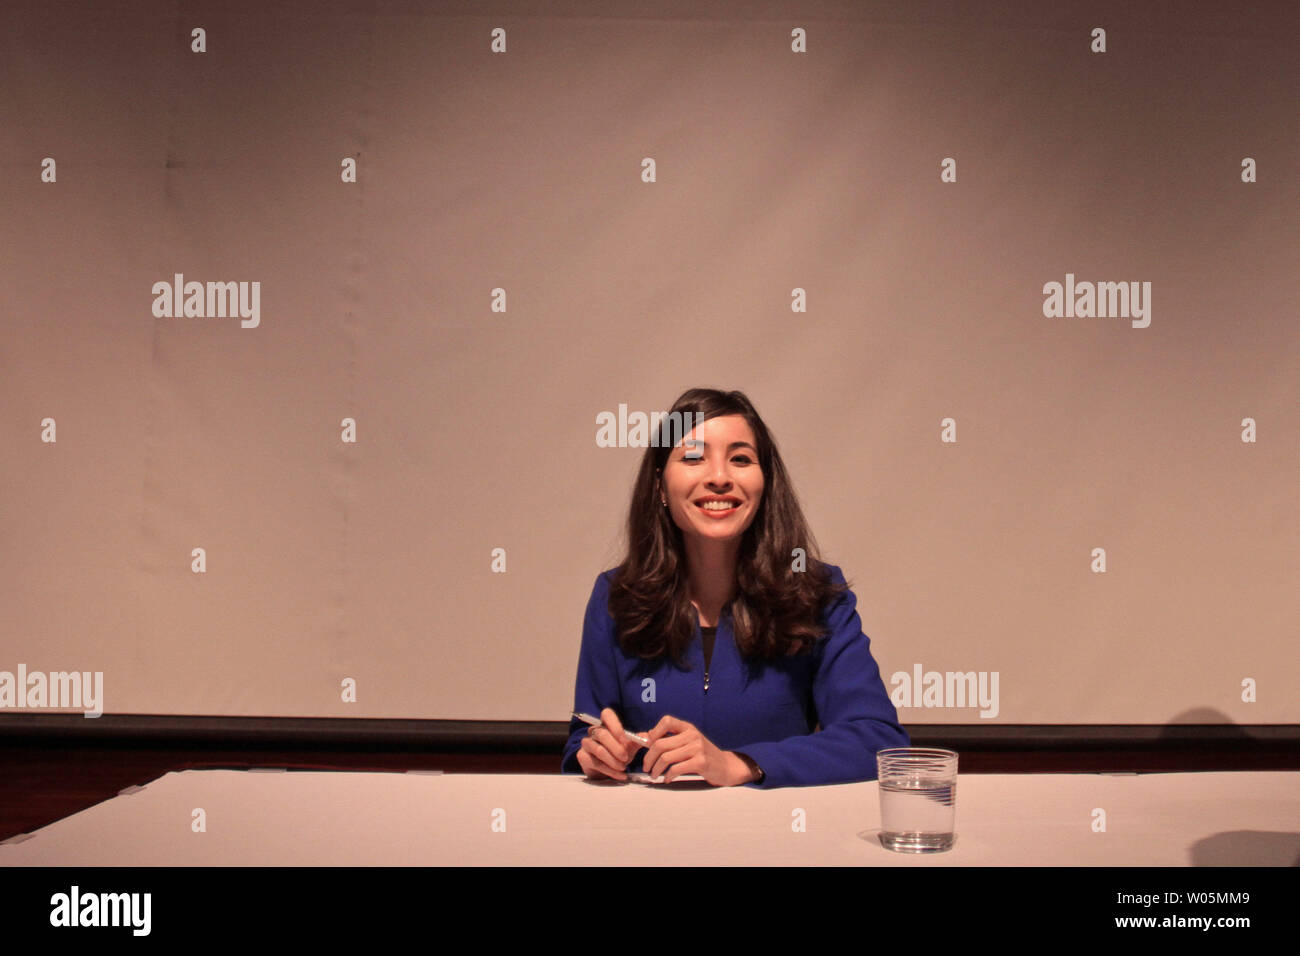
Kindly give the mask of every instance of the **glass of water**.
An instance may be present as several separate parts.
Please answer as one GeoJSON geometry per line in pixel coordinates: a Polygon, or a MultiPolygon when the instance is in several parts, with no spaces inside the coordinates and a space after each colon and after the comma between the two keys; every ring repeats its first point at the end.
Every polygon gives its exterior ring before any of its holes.
{"type": "Polygon", "coordinates": [[[958,754],[950,750],[921,748],[892,748],[878,751],[877,762],[881,817],[881,843],[888,849],[900,852],[922,853],[949,850],[954,843],[955,794],[957,778],[958,754]]]}

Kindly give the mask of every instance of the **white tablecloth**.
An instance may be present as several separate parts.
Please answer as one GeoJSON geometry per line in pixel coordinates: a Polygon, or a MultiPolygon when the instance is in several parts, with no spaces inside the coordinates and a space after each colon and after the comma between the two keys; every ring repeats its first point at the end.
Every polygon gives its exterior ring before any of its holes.
{"type": "Polygon", "coordinates": [[[179,771],[0,846],[0,865],[417,865],[650,864],[943,866],[962,865],[1294,865],[1300,857],[1300,772],[1189,773],[1130,775],[1066,774],[962,775],[957,788],[956,845],[950,852],[920,856],[887,852],[876,839],[880,821],[876,783],[762,791],[745,788],[677,789],[639,785],[596,785],[576,776],[333,772],[179,771]],[[1094,829],[1098,809],[1104,813],[1105,831],[1094,829]],[[196,810],[201,810],[205,831],[195,832],[196,810]]]}

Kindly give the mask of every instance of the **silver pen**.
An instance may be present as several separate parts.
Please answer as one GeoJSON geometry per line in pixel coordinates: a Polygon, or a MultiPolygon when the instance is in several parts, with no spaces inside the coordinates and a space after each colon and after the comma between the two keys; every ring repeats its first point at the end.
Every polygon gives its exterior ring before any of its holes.
{"type": "MultiPolygon", "coordinates": [[[[592,726],[598,727],[603,726],[603,720],[585,713],[572,712],[573,717],[592,726]]],[[[635,734],[627,730],[623,730],[624,737],[643,746],[649,747],[650,743],[648,738],[635,734]]]]}

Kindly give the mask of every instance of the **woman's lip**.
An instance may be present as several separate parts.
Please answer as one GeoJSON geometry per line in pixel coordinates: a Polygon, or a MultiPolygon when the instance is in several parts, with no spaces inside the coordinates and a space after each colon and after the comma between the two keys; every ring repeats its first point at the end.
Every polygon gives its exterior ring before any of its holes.
{"type": "Polygon", "coordinates": [[[706,516],[720,520],[738,511],[741,507],[738,503],[729,509],[719,510],[712,510],[706,509],[698,504],[694,506],[706,516]]]}

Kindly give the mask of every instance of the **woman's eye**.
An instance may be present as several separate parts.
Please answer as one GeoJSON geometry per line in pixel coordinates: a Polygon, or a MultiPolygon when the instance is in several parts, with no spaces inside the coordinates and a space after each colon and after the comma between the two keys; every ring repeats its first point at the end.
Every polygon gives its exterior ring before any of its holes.
{"type": "MultiPolygon", "coordinates": [[[[732,462],[742,462],[746,464],[753,464],[753,460],[748,455],[737,455],[732,458],[732,462]]],[[[684,456],[681,460],[685,463],[697,463],[705,460],[701,457],[694,457],[684,456]]]]}

